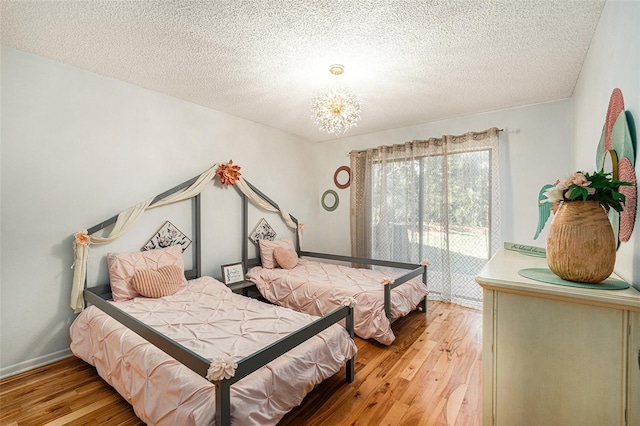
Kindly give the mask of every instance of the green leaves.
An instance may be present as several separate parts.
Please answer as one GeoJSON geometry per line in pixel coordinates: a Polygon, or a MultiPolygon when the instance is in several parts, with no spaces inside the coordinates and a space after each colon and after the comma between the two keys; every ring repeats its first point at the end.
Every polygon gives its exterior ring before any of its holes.
{"type": "Polygon", "coordinates": [[[622,211],[625,200],[625,196],[619,192],[620,186],[632,186],[632,183],[618,180],[610,178],[611,173],[605,173],[603,169],[592,174],[584,173],[584,175],[590,183],[585,186],[580,186],[572,183],[568,188],[569,190],[566,196],[568,200],[582,199],[583,201],[590,200],[597,200],[608,212],[611,207],[618,212],[622,211]]]}

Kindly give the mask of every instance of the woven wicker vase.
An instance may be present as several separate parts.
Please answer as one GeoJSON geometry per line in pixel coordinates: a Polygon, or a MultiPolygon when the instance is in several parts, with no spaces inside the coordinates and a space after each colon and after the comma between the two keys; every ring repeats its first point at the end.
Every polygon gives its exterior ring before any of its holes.
{"type": "Polygon", "coordinates": [[[547,260],[550,270],[563,279],[576,282],[591,283],[598,283],[609,277],[613,271],[616,254],[616,246],[614,234],[606,213],[602,206],[596,201],[571,201],[563,203],[555,214],[547,240],[547,260]]]}

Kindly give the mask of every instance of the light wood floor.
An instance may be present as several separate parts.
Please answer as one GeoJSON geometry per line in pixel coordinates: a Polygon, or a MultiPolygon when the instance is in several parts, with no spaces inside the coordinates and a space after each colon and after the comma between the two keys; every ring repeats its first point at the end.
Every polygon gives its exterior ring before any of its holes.
{"type": "MultiPolygon", "coordinates": [[[[419,312],[412,313],[392,324],[397,339],[390,347],[356,338],[359,351],[356,360],[356,381],[346,384],[343,371],[326,380],[310,393],[302,404],[282,419],[279,425],[413,425],[481,425],[481,312],[451,304],[430,302],[427,316],[419,312]]],[[[93,367],[76,358],[69,358],[59,362],[8,378],[0,381],[0,425],[142,425],[130,406],[107,384],[97,374],[93,367]]]]}

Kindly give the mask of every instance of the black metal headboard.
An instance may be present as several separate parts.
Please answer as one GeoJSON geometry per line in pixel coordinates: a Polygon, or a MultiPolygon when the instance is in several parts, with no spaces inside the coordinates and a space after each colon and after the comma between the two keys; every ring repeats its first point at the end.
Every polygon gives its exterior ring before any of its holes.
{"type": "MultiPolygon", "coordinates": [[[[190,279],[199,278],[202,274],[202,228],[201,195],[197,194],[191,198],[192,202],[194,230],[193,247],[195,251],[193,261],[193,268],[185,271],[185,278],[190,279]]],[[[258,247],[258,253],[257,257],[249,258],[249,249],[248,208],[249,198],[237,188],[236,189],[241,197],[242,205],[242,260],[247,270],[250,268],[261,264],[258,247]]],[[[189,187],[196,182],[200,175],[198,175],[158,195],[152,200],[151,204],[189,187]]],[[[116,215],[88,229],[86,233],[91,234],[116,223],[118,215],[116,215]]],[[[279,205],[249,182],[245,178],[244,182],[257,194],[276,209],[280,210],[279,205]]],[[[102,287],[101,294],[105,295],[110,292],[110,284],[100,286],[96,286],[96,290],[102,287]]],[[[294,229],[295,237],[295,247],[297,252],[300,252],[300,244],[298,232],[294,229]]],[[[293,222],[297,225],[299,220],[290,215],[293,222]]],[[[87,289],[87,277],[83,286],[87,289]]]]}
{"type": "MultiPolygon", "coordinates": [[[[242,198],[242,212],[243,216],[242,225],[243,230],[242,249],[242,259],[247,271],[250,267],[261,265],[261,260],[259,254],[259,247],[257,247],[258,255],[256,258],[249,258],[249,248],[248,243],[249,239],[248,218],[248,197],[240,191],[239,192],[242,198]]],[[[249,182],[245,180],[245,183],[256,193],[276,209],[280,210],[280,206],[249,182]]],[[[299,235],[296,228],[295,232],[295,244],[296,252],[300,253],[300,246],[299,235]]],[[[290,215],[292,221],[298,226],[298,221],[294,216],[290,215]]]]}
{"type": "MultiPolygon", "coordinates": [[[[193,268],[184,272],[187,279],[193,279],[201,276],[202,264],[201,221],[201,195],[197,194],[191,198],[192,202],[194,230],[193,247],[195,251],[193,261],[193,268]]],[[[156,196],[151,203],[152,204],[179,191],[189,187],[200,177],[196,176],[156,196]]],[[[87,232],[89,235],[116,223],[118,215],[116,215],[88,229],[87,232]]],[[[110,284],[106,284],[98,287],[102,287],[103,289],[101,294],[105,295],[105,289],[110,293],[110,284]]],[[[87,278],[85,278],[84,288],[87,288],[87,278]]]]}

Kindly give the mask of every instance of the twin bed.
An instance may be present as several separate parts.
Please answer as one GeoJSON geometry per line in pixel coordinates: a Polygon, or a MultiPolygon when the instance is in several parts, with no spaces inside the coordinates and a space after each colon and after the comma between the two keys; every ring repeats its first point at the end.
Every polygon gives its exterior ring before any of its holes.
{"type": "Polygon", "coordinates": [[[274,244],[290,245],[290,240],[284,240],[260,244],[262,264],[249,269],[246,277],[255,284],[262,296],[270,302],[312,315],[325,315],[340,305],[344,299],[354,299],[354,326],[355,334],[364,339],[373,339],[388,346],[396,339],[390,324],[396,319],[406,315],[418,306],[422,311],[426,312],[426,298],[428,292],[425,283],[414,277],[423,275],[425,270],[424,266],[370,260],[300,251],[290,255],[293,260],[289,264],[281,265],[276,262],[265,261],[263,246],[274,244]],[[380,270],[358,268],[332,263],[320,262],[309,259],[323,256],[335,260],[366,262],[374,262],[398,268],[406,268],[411,270],[400,277],[393,273],[380,270]],[[296,259],[299,253],[304,257],[296,259]]]}
{"type": "Polygon", "coordinates": [[[115,314],[123,313],[183,348],[182,357],[185,365],[149,342],[111,316],[96,306],[91,306],[81,313],[71,327],[72,353],[95,366],[100,375],[132,405],[138,417],[149,425],[206,425],[217,424],[264,425],[275,424],[290,410],[301,403],[305,395],[323,380],[337,373],[347,363],[347,381],[353,380],[353,360],[357,350],[347,330],[334,323],[349,314],[341,311],[320,319],[233,293],[222,283],[210,277],[202,277],[191,281],[175,294],[156,299],[140,297],[120,302],[104,302],[114,306],[115,314]],[[234,376],[228,379],[210,381],[203,377],[217,361],[237,365],[234,376]]]}
{"type": "MultiPolygon", "coordinates": [[[[270,274],[317,276],[320,270],[335,281],[322,291],[308,289],[310,299],[305,302],[302,296],[291,293],[280,302],[285,307],[263,302],[234,293],[224,284],[211,277],[200,276],[200,194],[193,197],[195,213],[194,268],[185,272],[180,246],[135,253],[108,256],[110,284],[84,289],[84,299],[91,305],[80,314],[71,326],[71,352],[95,367],[102,378],[117,390],[133,407],[136,414],[148,425],[202,425],[217,424],[262,425],[275,424],[319,383],[344,368],[348,382],[354,381],[354,361],[357,350],[353,340],[354,324],[361,334],[387,344],[392,343],[391,319],[405,314],[419,304],[426,312],[426,284],[414,278],[421,275],[425,281],[425,267],[377,261],[382,266],[411,268],[411,272],[396,280],[388,273],[363,269],[357,278],[346,266],[332,271],[329,264],[299,259],[293,269],[274,268],[258,275],[262,267],[256,264],[249,274],[268,300],[277,292],[274,281],[267,282],[270,274]],[[337,283],[344,274],[359,282],[356,292],[342,291],[337,283]],[[366,331],[361,325],[378,324],[372,331],[366,331]],[[317,297],[322,292],[330,296],[324,301],[317,297]],[[179,271],[180,278],[170,274],[179,271]]],[[[90,235],[117,222],[117,216],[87,230],[90,235]]],[[[157,197],[165,197],[192,185],[194,178],[157,197]]],[[[301,252],[297,243],[296,255],[325,257],[329,255],[301,252]]],[[[248,266],[257,260],[247,261],[246,238],[242,256],[248,266]]],[[[246,199],[244,195],[244,228],[247,233],[246,199]]]]}
{"type": "MultiPolygon", "coordinates": [[[[287,238],[274,241],[259,240],[259,256],[254,258],[248,257],[248,197],[243,194],[243,262],[249,269],[246,278],[254,283],[264,298],[273,303],[313,315],[324,315],[336,308],[346,297],[355,301],[355,334],[362,338],[375,340],[386,345],[391,344],[395,338],[391,325],[394,320],[406,315],[416,308],[427,314],[427,264],[415,264],[304,251],[300,249],[299,233],[295,233],[295,241],[287,238]],[[401,275],[387,271],[408,270],[401,275]],[[372,266],[381,267],[387,270],[367,268],[372,266]],[[347,265],[367,266],[356,268],[347,265]],[[310,259],[321,259],[325,261],[321,262],[310,259]]],[[[281,207],[254,186],[247,182],[250,189],[277,210],[281,207]]],[[[292,222],[299,223],[295,217],[291,217],[292,222]]]]}

